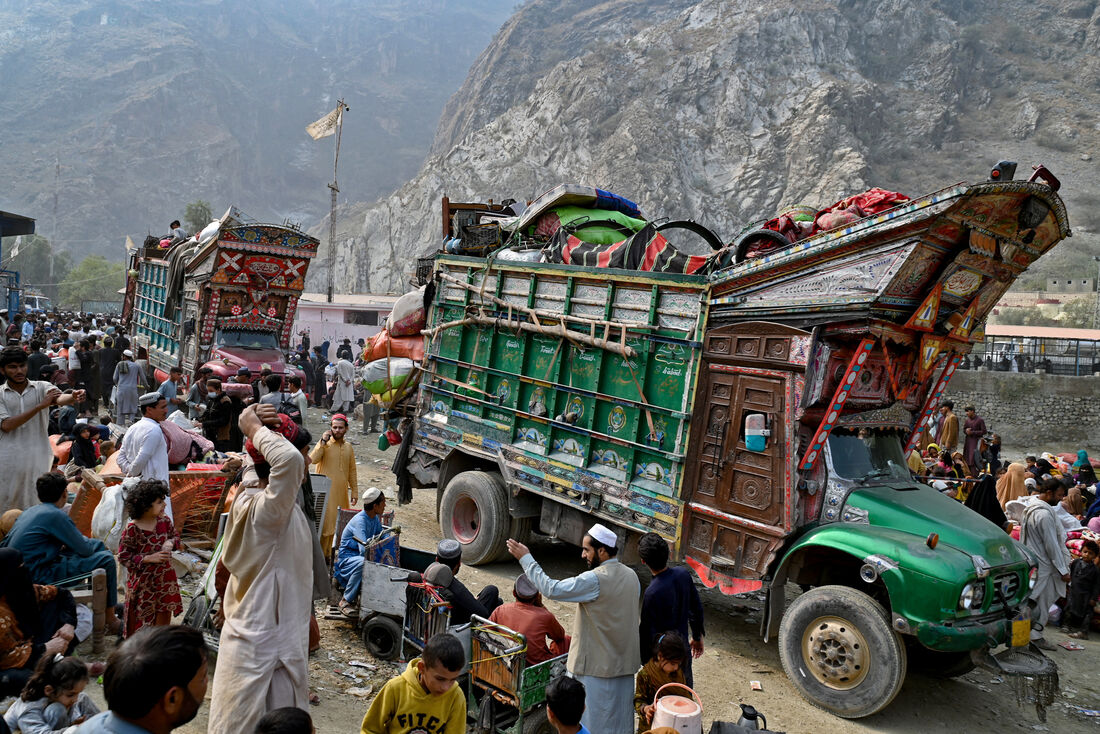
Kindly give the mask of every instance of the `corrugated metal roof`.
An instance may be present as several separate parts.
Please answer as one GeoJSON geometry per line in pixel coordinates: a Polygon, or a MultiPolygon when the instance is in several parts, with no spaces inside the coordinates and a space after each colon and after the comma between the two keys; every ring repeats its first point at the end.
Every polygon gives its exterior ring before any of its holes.
{"type": "Polygon", "coordinates": [[[372,306],[391,307],[401,297],[398,295],[372,294],[334,294],[334,300],[332,304],[327,303],[327,295],[323,293],[303,293],[300,297],[300,305],[322,305],[336,307],[357,307],[372,306]]]}
{"type": "Polygon", "coordinates": [[[985,328],[985,336],[1056,339],[1100,341],[1100,329],[1087,329],[1037,326],[1025,326],[994,324],[987,324],[985,328]]]}

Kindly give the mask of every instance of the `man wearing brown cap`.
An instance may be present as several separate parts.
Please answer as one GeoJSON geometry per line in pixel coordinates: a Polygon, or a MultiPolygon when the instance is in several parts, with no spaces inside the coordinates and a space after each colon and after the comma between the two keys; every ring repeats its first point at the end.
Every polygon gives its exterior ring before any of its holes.
{"type": "Polygon", "coordinates": [[[554,615],[542,605],[540,592],[525,574],[521,574],[514,583],[513,592],[516,602],[506,603],[494,610],[490,617],[490,621],[500,624],[524,635],[527,647],[526,657],[529,665],[537,664],[568,651],[570,639],[554,615]]]}
{"type": "Polygon", "coordinates": [[[549,599],[578,603],[567,665],[568,671],[585,686],[588,704],[580,721],[587,729],[608,734],[630,734],[634,729],[633,709],[634,675],[640,665],[639,643],[637,631],[640,620],[640,583],[634,571],[617,560],[618,536],[606,526],[598,523],[589,528],[582,541],[582,557],[591,569],[569,579],[555,580],[546,575],[525,545],[512,539],[507,540],[508,551],[519,560],[526,575],[541,594],[549,599]]]}

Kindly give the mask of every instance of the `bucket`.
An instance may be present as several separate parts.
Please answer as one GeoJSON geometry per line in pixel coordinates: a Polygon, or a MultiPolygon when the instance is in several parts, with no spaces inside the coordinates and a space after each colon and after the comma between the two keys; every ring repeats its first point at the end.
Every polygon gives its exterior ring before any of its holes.
{"type": "Polygon", "coordinates": [[[671,683],[661,686],[654,695],[654,711],[651,728],[669,727],[685,734],[702,734],[701,712],[702,706],[701,701],[695,691],[685,685],[676,683],[671,683]],[[674,695],[660,696],[661,691],[671,686],[682,688],[690,693],[692,698],[674,695]]]}

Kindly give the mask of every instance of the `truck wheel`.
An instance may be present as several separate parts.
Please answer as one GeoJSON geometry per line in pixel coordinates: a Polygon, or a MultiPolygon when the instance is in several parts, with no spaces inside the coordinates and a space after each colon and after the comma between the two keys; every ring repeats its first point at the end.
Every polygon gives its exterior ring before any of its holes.
{"type": "Polygon", "coordinates": [[[440,507],[441,530],[444,537],[456,540],[462,545],[462,562],[474,566],[493,562],[506,551],[506,542],[511,525],[505,485],[499,474],[475,470],[459,473],[450,480],[443,494],[440,507]]]}
{"type": "Polygon", "coordinates": [[[812,589],[795,599],[783,616],[779,633],[780,656],[784,670],[801,694],[813,704],[842,718],[861,718],[875,713],[886,707],[898,693],[905,677],[907,661],[904,643],[889,624],[885,610],[866,594],[844,586],[825,586],[812,589]]]}
{"type": "MultiPolygon", "coordinates": [[[[519,518],[511,517],[507,537],[525,544],[529,543],[534,519],[529,517],[523,518],[519,518]]],[[[505,547],[497,557],[496,561],[504,561],[509,559],[510,555],[505,547]]]]}
{"type": "Polygon", "coordinates": [[[383,615],[376,615],[367,621],[362,628],[362,638],[368,652],[376,658],[383,660],[397,660],[401,645],[402,631],[400,626],[395,620],[383,615]]]}
{"type": "Polygon", "coordinates": [[[203,594],[194,597],[188,607],[181,622],[185,625],[201,630],[209,629],[209,613],[211,606],[211,601],[203,594]]]}
{"type": "Polygon", "coordinates": [[[943,679],[959,677],[973,671],[976,666],[969,651],[946,652],[931,650],[913,639],[911,643],[907,645],[907,655],[910,668],[914,671],[930,677],[943,679]]]}
{"type": "Polygon", "coordinates": [[[546,709],[544,704],[528,712],[523,719],[522,734],[555,734],[555,730],[548,720],[546,709]]]}

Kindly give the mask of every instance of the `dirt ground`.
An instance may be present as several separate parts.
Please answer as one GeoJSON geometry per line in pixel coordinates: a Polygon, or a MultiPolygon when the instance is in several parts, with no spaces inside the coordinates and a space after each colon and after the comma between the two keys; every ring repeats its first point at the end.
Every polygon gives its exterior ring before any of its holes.
{"type": "MultiPolygon", "coordinates": [[[[1048,711],[1048,722],[1040,724],[1032,707],[1016,705],[1008,685],[991,672],[979,669],[957,680],[940,680],[911,673],[894,702],[885,711],[863,720],[848,721],[819,710],[801,698],[782,671],[775,640],[765,644],[757,634],[762,600],[751,597],[730,597],[702,588],[706,620],[705,655],[694,663],[696,689],[704,704],[704,733],[712,720],[737,721],[740,703],[751,704],[766,715],[770,729],[795,733],[888,732],[898,734],[923,734],[930,731],[1073,732],[1100,731],[1100,716],[1089,717],[1081,710],[1100,709],[1100,635],[1084,642],[1085,650],[1073,652],[1059,648],[1049,654],[1059,665],[1062,695],[1048,711]],[[763,690],[752,691],[749,681],[760,681],[763,690]]],[[[380,686],[403,666],[375,660],[367,653],[351,621],[321,620],[322,648],[310,658],[310,687],[322,700],[310,710],[319,734],[358,733],[363,714],[380,686]]],[[[416,490],[412,504],[396,507],[396,522],[402,526],[402,545],[431,549],[440,538],[433,490],[416,490]]],[[[348,436],[355,446],[361,489],[378,485],[393,501],[396,487],[389,469],[395,449],[382,453],[376,446],[377,435],[363,437],[360,426],[353,426],[348,436]]],[[[585,569],[577,548],[543,538],[531,542],[533,555],[551,575],[562,579],[585,569]]],[[[461,569],[461,579],[475,592],[488,583],[497,584],[504,599],[511,601],[511,586],[520,569],[516,562],[461,569]]],[[[574,605],[546,602],[567,630],[571,630],[574,605]]],[[[195,721],[177,731],[189,734],[205,733],[209,699],[195,721]]],[[[319,411],[311,409],[307,424],[316,437],[324,424],[319,411]]],[[[100,685],[90,685],[88,691],[103,704],[100,685]]],[[[1047,638],[1057,644],[1068,638],[1054,630],[1047,638]]]]}

